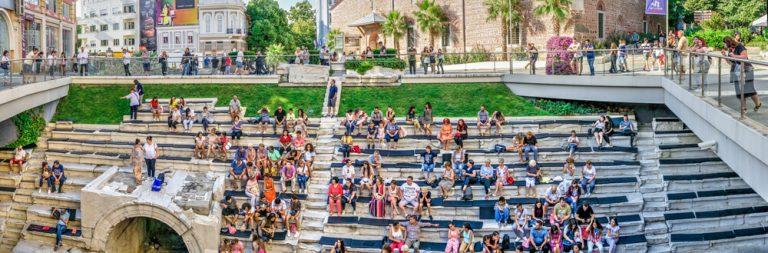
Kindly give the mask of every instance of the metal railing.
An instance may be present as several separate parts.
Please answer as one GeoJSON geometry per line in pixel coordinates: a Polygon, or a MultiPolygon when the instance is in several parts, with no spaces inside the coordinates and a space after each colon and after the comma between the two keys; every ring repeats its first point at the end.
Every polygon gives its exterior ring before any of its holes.
{"type": "MultiPolygon", "coordinates": [[[[702,97],[715,97],[718,107],[722,107],[726,99],[725,105],[739,111],[741,120],[749,117],[749,111],[747,105],[747,97],[759,99],[759,90],[768,88],[768,66],[768,62],[729,57],[717,52],[700,53],[689,51],[666,50],[670,55],[674,55],[673,61],[665,69],[665,76],[669,79],[693,92],[699,91],[698,95],[702,97]],[[738,99],[736,104],[726,102],[733,102],[730,97],[723,94],[723,84],[724,80],[733,85],[735,91],[733,96],[738,99]],[[716,69],[716,93],[712,90],[710,78],[713,65],[716,69]],[[727,79],[723,78],[727,74],[727,79]],[[730,68],[724,71],[726,67],[730,68]]],[[[757,121],[764,121],[758,111],[754,109],[757,121]]],[[[757,102],[755,107],[761,103],[757,102]]]]}

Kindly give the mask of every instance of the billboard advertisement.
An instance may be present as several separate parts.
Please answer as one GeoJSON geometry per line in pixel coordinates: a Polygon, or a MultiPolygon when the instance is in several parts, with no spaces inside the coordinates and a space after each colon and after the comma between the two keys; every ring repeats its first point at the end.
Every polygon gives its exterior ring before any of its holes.
{"type": "Polygon", "coordinates": [[[198,24],[198,0],[156,0],[157,4],[155,8],[158,26],[173,26],[196,25],[198,24]]]}
{"type": "Polygon", "coordinates": [[[145,48],[150,51],[154,51],[157,47],[156,42],[156,32],[155,28],[156,24],[156,0],[140,0],[139,4],[140,16],[139,22],[140,38],[140,43],[139,41],[140,48],[145,48]]]}

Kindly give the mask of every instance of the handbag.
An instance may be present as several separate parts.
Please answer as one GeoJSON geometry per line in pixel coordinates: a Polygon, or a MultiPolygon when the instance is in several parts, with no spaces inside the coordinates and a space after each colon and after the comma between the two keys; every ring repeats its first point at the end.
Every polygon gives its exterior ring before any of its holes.
{"type": "Polygon", "coordinates": [[[354,145],[351,150],[351,152],[356,153],[361,153],[361,149],[358,145],[354,145]]]}
{"type": "Polygon", "coordinates": [[[507,177],[506,178],[506,183],[509,185],[513,185],[515,181],[513,177],[509,176],[507,177]]]}

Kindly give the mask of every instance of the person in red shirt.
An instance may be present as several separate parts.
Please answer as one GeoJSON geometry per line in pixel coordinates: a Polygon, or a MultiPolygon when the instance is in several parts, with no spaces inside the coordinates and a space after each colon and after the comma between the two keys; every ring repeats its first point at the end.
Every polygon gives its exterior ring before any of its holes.
{"type": "Polygon", "coordinates": [[[287,130],[284,130],[282,134],[279,139],[279,141],[281,145],[281,153],[289,152],[293,149],[291,147],[292,142],[292,138],[290,134],[287,130]]]}
{"type": "Polygon", "coordinates": [[[226,135],[226,132],[221,132],[218,141],[219,152],[222,157],[223,160],[226,160],[228,156],[227,152],[229,148],[229,139],[226,135]]]}
{"type": "Polygon", "coordinates": [[[337,216],[341,216],[342,211],[341,204],[342,197],[343,193],[343,188],[339,181],[338,177],[334,177],[331,181],[331,185],[329,187],[328,194],[329,198],[330,214],[334,214],[334,210],[337,214],[337,216]]]}

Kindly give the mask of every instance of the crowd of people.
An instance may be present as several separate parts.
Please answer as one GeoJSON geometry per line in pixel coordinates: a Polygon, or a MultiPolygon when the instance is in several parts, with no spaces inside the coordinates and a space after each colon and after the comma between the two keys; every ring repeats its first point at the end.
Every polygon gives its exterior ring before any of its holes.
{"type": "MultiPolygon", "coordinates": [[[[515,134],[511,144],[496,144],[492,151],[518,153],[519,161],[524,163],[524,177],[516,178],[513,170],[500,158],[495,165],[490,159],[476,165],[463,145],[469,134],[467,123],[462,119],[455,126],[446,118],[439,127],[439,131],[432,133],[432,106],[428,102],[419,115],[411,105],[405,118],[415,131],[432,136],[441,143],[441,150],[426,146],[423,151],[416,152],[421,162],[422,179],[428,186],[419,186],[411,175],[401,180],[386,177],[383,166],[386,162],[379,149],[397,149],[397,141],[404,137],[404,129],[396,120],[396,114],[391,106],[383,110],[377,107],[369,114],[360,109],[349,110],[341,123],[345,130],[339,149],[344,160],[340,171],[334,173],[327,191],[330,215],[340,216],[350,209],[355,214],[357,198],[370,195],[368,210],[372,217],[405,217],[409,222],[391,224],[387,229],[386,245],[383,252],[418,252],[419,229],[430,224],[421,222],[423,217],[433,218],[431,189],[436,187],[441,198],[469,201],[473,199],[471,185],[482,185],[486,201],[495,198],[494,217],[500,229],[511,226],[513,234],[502,235],[497,232],[483,237],[484,252],[502,252],[502,237],[511,237],[526,250],[549,252],[578,252],[595,249],[603,250],[603,241],[608,244],[609,252],[615,252],[619,233],[618,222],[612,218],[608,224],[600,224],[588,201],[581,200],[594,194],[599,170],[589,159],[582,168],[576,168],[575,154],[582,143],[575,130],[563,142],[562,149],[570,154],[563,164],[561,175],[547,177],[554,183],[543,195],[537,194],[536,185],[542,183],[544,172],[537,161],[539,144],[533,132],[515,134]],[[510,204],[505,189],[517,188],[517,195],[520,196],[522,187],[513,186],[517,180],[525,180],[525,197],[537,199],[536,205],[510,204]],[[352,136],[365,136],[366,148],[373,150],[367,159],[352,160],[351,153],[361,151],[352,136]],[[434,173],[441,151],[443,155],[443,173],[434,173]],[[461,185],[460,193],[453,187],[461,185]]],[[[618,133],[630,137],[629,145],[633,146],[637,130],[627,114],[617,121],[604,114],[592,124],[589,130],[597,148],[614,145],[610,138],[618,133]]],[[[446,252],[473,252],[474,236],[470,224],[450,224],[446,252]]],[[[500,111],[490,113],[483,105],[478,112],[475,124],[477,135],[502,134],[507,123],[500,111]]],[[[344,248],[342,240],[333,247],[344,248]]]]}

